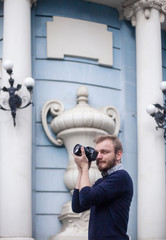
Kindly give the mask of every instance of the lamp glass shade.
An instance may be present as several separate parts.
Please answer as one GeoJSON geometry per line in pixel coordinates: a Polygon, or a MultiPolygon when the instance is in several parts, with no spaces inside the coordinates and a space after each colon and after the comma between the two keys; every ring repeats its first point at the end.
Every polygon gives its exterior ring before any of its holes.
{"type": "Polygon", "coordinates": [[[25,86],[28,87],[33,87],[35,83],[33,78],[29,77],[27,77],[24,81],[25,86]]]}
{"type": "Polygon", "coordinates": [[[166,91],[166,81],[162,81],[160,84],[160,88],[162,91],[166,91]]]}
{"type": "Polygon", "coordinates": [[[6,60],[5,62],[4,60],[3,66],[5,70],[12,70],[13,68],[13,64],[10,60],[6,60]]]}
{"type": "Polygon", "coordinates": [[[154,114],[156,110],[156,107],[152,104],[151,104],[147,106],[146,110],[148,114],[154,114]]]}

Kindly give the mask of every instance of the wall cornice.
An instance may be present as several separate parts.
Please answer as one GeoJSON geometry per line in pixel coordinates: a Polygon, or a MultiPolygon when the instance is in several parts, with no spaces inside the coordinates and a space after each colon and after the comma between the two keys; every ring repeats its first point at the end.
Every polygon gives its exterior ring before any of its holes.
{"type": "Polygon", "coordinates": [[[123,4],[122,9],[123,15],[125,19],[130,20],[133,26],[136,26],[136,15],[138,11],[143,10],[145,15],[146,19],[149,19],[150,17],[150,13],[152,8],[158,10],[160,13],[160,22],[164,22],[166,11],[166,1],[164,0],[140,0],[133,4],[124,5],[126,4],[125,3],[123,4]]]}

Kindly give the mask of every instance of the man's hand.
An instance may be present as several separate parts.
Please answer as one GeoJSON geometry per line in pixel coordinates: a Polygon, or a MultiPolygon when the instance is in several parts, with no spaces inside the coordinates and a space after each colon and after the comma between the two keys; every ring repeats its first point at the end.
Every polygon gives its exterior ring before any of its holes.
{"type": "Polygon", "coordinates": [[[89,167],[90,169],[91,164],[88,160],[85,153],[84,148],[85,147],[81,147],[81,154],[83,155],[79,156],[78,156],[74,154],[73,154],[75,162],[77,165],[79,173],[78,172],[78,177],[76,185],[75,189],[76,188],[80,190],[84,187],[86,186],[90,186],[89,171],[89,167]]]}
{"type": "Polygon", "coordinates": [[[90,165],[89,166],[89,162],[86,156],[84,148],[85,147],[81,147],[81,156],[76,156],[78,155],[73,154],[76,165],[77,163],[78,169],[78,170],[82,170],[86,168],[89,169],[90,165]]]}

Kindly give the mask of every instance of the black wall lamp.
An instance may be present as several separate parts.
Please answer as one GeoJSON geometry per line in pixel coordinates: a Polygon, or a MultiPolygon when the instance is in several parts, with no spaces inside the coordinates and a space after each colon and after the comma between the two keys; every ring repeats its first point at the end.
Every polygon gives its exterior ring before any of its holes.
{"type": "Polygon", "coordinates": [[[160,104],[156,103],[157,104],[151,104],[146,108],[148,109],[146,109],[149,114],[153,117],[154,117],[155,120],[157,124],[156,129],[157,131],[160,128],[164,129],[164,137],[166,141],[166,83],[165,81],[161,82],[160,87],[160,88],[163,93],[164,97],[164,103],[162,107],[160,104]]]}
{"type": "Polygon", "coordinates": [[[22,97],[18,95],[18,91],[20,90],[22,86],[21,84],[17,84],[16,88],[15,86],[14,88],[14,80],[12,77],[13,70],[13,66],[12,62],[8,60],[4,62],[3,66],[6,71],[9,75],[10,77],[8,81],[9,81],[10,87],[4,87],[0,88],[0,90],[4,92],[8,92],[9,96],[9,98],[8,99],[4,98],[1,98],[0,101],[0,109],[7,111],[11,111],[12,119],[13,117],[13,121],[14,127],[16,124],[16,113],[17,109],[23,109],[27,107],[31,104],[33,104],[32,101],[32,92],[34,85],[34,79],[29,77],[24,80],[24,84],[26,87],[30,95],[28,96],[24,96],[22,97]]]}

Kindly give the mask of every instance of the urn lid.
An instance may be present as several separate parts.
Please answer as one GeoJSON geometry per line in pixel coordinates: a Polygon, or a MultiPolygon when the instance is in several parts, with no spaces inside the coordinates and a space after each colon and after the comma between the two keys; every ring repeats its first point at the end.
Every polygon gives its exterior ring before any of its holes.
{"type": "Polygon", "coordinates": [[[119,115],[115,108],[111,106],[104,107],[100,109],[95,109],[88,105],[88,91],[87,87],[83,86],[80,86],[77,91],[77,105],[71,109],[64,111],[64,108],[62,104],[57,102],[56,107],[57,116],[52,120],[51,124],[51,128],[56,135],[62,131],[73,128],[93,128],[100,129],[105,131],[109,134],[118,134],[120,124],[119,115]]]}

